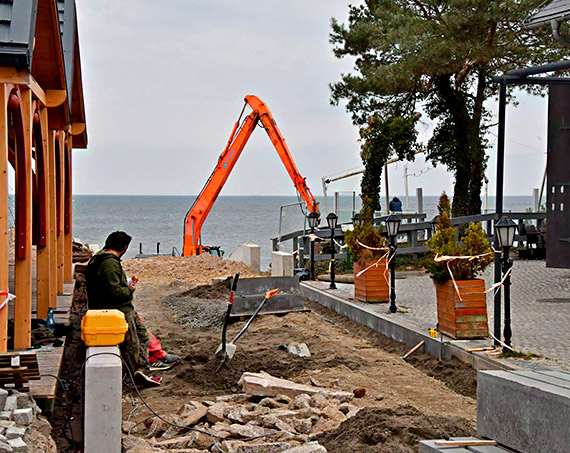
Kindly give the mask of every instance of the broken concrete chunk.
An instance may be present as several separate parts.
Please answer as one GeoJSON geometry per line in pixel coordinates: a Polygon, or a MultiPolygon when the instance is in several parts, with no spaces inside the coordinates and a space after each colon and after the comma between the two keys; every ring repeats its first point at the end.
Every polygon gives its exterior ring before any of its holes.
{"type": "Polygon", "coordinates": [[[213,445],[213,441],[211,437],[205,434],[194,431],[190,434],[185,436],[164,440],[151,442],[153,446],[169,450],[184,449],[196,448],[201,449],[209,449],[213,445]]]}
{"type": "Polygon", "coordinates": [[[294,426],[295,430],[299,433],[305,434],[309,434],[312,428],[313,424],[312,420],[309,418],[305,419],[298,419],[294,421],[294,426]]]}
{"type": "Polygon", "coordinates": [[[352,393],[322,388],[317,388],[299,384],[283,379],[276,378],[266,374],[245,372],[241,377],[239,383],[245,392],[252,395],[261,396],[275,396],[279,394],[283,394],[293,398],[297,395],[304,393],[311,395],[317,393],[323,394],[326,398],[340,402],[344,402],[351,401],[354,396],[352,393]]]}
{"type": "Polygon", "coordinates": [[[206,417],[209,422],[214,423],[220,422],[224,421],[226,416],[230,413],[231,407],[228,403],[221,401],[215,403],[208,408],[206,417]]]}
{"type": "Polygon", "coordinates": [[[290,409],[300,409],[307,408],[311,407],[310,400],[311,402],[311,398],[312,397],[307,394],[299,394],[293,399],[289,405],[290,409]]]}
{"type": "Polygon", "coordinates": [[[356,407],[348,403],[341,403],[343,404],[339,405],[338,410],[345,414],[345,415],[355,408],[356,407]]]}
{"type": "Polygon", "coordinates": [[[212,435],[216,436],[220,438],[225,438],[223,439],[230,437],[231,435],[229,431],[229,424],[225,423],[217,423],[214,425],[209,429],[212,435]]]}
{"type": "Polygon", "coordinates": [[[285,450],[281,453],[327,453],[327,450],[317,442],[311,442],[307,444],[302,446],[290,448],[292,449],[285,450]]]}
{"type": "Polygon", "coordinates": [[[246,393],[236,393],[238,394],[224,395],[216,397],[216,401],[219,402],[224,401],[222,402],[233,403],[244,403],[249,401],[251,397],[251,395],[246,393]]]}
{"type": "Polygon", "coordinates": [[[33,411],[30,407],[25,409],[17,409],[13,411],[13,418],[17,425],[21,425],[26,426],[32,423],[33,419],[33,411]]]}
{"type": "Polygon", "coordinates": [[[301,357],[310,357],[311,355],[309,350],[306,344],[305,343],[301,343],[296,345],[294,344],[288,345],[288,351],[289,353],[297,355],[301,357]]]}
{"type": "Polygon", "coordinates": [[[12,411],[0,411],[0,421],[4,421],[2,420],[8,421],[12,419],[12,411]]]}
{"type": "Polygon", "coordinates": [[[0,410],[4,410],[5,404],[8,397],[8,391],[7,391],[4,389],[0,389],[0,410]]]}
{"type": "Polygon", "coordinates": [[[277,403],[284,404],[288,404],[291,402],[291,398],[289,396],[280,394],[275,396],[275,400],[277,403]]]}
{"type": "Polygon", "coordinates": [[[180,424],[183,426],[191,426],[197,423],[204,417],[205,417],[209,409],[200,402],[192,401],[190,404],[184,404],[179,410],[177,414],[180,416],[180,424]]]}
{"type": "Polygon", "coordinates": [[[122,438],[122,452],[128,452],[132,450],[137,450],[135,451],[144,450],[148,450],[152,448],[150,444],[142,438],[134,436],[128,435],[122,438]]]}
{"type": "Polygon", "coordinates": [[[283,442],[264,443],[256,444],[247,444],[243,442],[235,441],[225,441],[223,446],[227,448],[228,453],[279,453],[284,451],[290,448],[291,444],[283,442]]]}
{"type": "Polygon", "coordinates": [[[258,402],[259,406],[262,406],[270,408],[275,408],[279,407],[279,404],[275,399],[267,397],[258,402]]]}
{"type": "Polygon", "coordinates": [[[0,442],[0,453],[12,453],[13,451],[12,447],[6,442],[0,442]]]}
{"type": "Polygon", "coordinates": [[[228,430],[233,437],[240,438],[249,438],[261,436],[268,434],[269,432],[265,429],[261,427],[252,425],[247,425],[234,424],[230,425],[228,430]]]}

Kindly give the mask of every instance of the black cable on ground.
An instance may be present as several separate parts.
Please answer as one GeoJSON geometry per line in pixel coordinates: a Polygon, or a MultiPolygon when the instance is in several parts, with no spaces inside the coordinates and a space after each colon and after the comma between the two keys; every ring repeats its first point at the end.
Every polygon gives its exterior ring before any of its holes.
{"type": "MultiPolygon", "coordinates": [[[[68,416],[66,417],[62,426],[62,433],[66,440],[74,447],[76,443],[74,438],[72,425],[71,422],[71,414],[68,413],[68,416]],[[71,438],[68,437],[65,431],[66,424],[69,430],[71,438]]],[[[66,406],[70,404],[67,390],[66,390],[62,380],[57,375],[49,374],[44,374],[40,376],[52,377],[55,378],[58,382],[63,391],[65,400],[66,402],[66,406]]]]}

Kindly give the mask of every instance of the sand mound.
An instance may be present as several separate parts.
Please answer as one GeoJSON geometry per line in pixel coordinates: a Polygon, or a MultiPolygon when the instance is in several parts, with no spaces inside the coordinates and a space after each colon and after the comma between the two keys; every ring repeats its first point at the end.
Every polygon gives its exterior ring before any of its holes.
{"type": "Polygon", "coordinates": [[[212,278],[226,278],[234,275],[239,271],[242,278],[260,276],[244,263],[226,260],[216,256],[208,254],[203,254],[198,256],[184,257],[176,257],[162,256],[149,258],[131,259],[122,261],[123,267],[128,275],[136,275],[141,281],[150,280],[157,282],[167,282],[182,281],[189,280],[193,283],[198,285],[211,283],[212,278]]]}

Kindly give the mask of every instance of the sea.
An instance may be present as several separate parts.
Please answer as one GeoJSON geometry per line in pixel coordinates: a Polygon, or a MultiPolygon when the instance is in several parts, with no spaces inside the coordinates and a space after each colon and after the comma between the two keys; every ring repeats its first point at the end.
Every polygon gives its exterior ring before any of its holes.
{"type": "MultiPolygon", "coordinates": [[[[133,196],[111,195],[73,195],[73,236],[85,243],[103,246],[105,239],[110,232],[120,230],[128,232],[133,239],[125,257],[132,258],[141,251],[145,254],[161,253],[179,255],[182,250],[185,216],[195,200],[195,196],[133,196]]],[[[243,243],[255,243],[261,247],[261,269],[267,270],[271,261],[272,239],[284,234],[306,228],[304,206],[295,196],[219,196],[202,228],[202,244],[221,247],[226,258],[243,243]]],[[[360,210],[360,198],[342,194],[338,199],[337,212],[340,222],[350,222],[354,212],[360,210]]],[[[532,196],[509,196],[504,198],[504,211],[523,212],[532,206],[532,196]]],[[[423,196],[424,211],[430,220],[436,213],[439,196],[423,196]]],[[[401,197],[405,211],[416,212],[416,198],[411,196],[406,210],[405,199],[401,197]]],[[[317,196],[321,209],[321,226],[326,227],[324,198],[317,196]]],[[[292,240],[280,244],[280,251],[293,251],[292,240]]],[[[495,204],[494,196],[488,198],[489,209],[493,212],[495,204]]],[[[329,211],[334,209],[334,198],[329,196],[329,211]]]]}

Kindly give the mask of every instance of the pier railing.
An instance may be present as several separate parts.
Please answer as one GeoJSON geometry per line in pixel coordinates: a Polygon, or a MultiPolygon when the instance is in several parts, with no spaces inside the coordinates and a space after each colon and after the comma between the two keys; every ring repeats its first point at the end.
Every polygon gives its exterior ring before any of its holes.
{"type": "MultiPolygon", "coordinates": [[[[403,214],[399,216],[404,220],[400,226],[398,237],[398,254],[413,255],[416,259],[420,253],[427,252],[427,248],[424,244],[432,235],[432,221],[426,221],[426,214],[403,214]]],[[[295,255],[295,265],[303,268],[305,260],[309,259],[310,241],[309,237],[310,231],[305,229],[288,233],[272,239],[273,250],[278,251],[284,242],[292,241],[292,251],[295,255]]],[[[451,225],[457,228],[473,222],[481,223],[488,239],[492,244],[494,240],[494,224],[498,219],[498,215],[494,213],[451,218],[451,225]]],[[[540,231],[546,218],[546,212],[509,212],[504,214],[521,226],[527,221],[533,220],[540,231]]],[[[316,229],[314,234],[324,241],[329,240],[331,236],[331,230],[327,227],[316,229]]],[[[344,232],[351,224],[342,224],[335,229],[334,236],[336,241],[342,242],[344,238],[344,232]]],[[[330,254],[315,254],[315,261],[330,260],[330,254]]],[[[515,235],[515,241],[519,244],[524,243],[528,238],[524,235],[515,235]]],[[[384,222],[387,216],[374,218],[374,223],[377,227],[384,222]]],[[[346,250],[334,254],[337,259],[346,258],[346,250]]]]}

